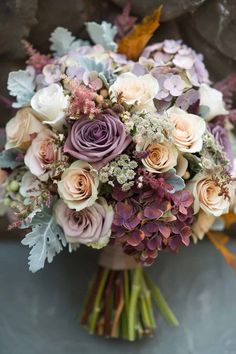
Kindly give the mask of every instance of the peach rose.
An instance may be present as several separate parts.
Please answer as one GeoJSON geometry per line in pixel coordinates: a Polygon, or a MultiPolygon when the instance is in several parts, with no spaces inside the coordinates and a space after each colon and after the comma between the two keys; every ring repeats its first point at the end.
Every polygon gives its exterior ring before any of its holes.
{"type": "Polygon", "coordinates": [[[189,182],[187,186],[189,190],[191,190],[194,197],[194,213],[198,213],[201,208],[206,214],[215,216],[216,217],[228,212],[230,205],[230,200],[224,197],[220,192],[221,192],[220,188],[213,179],[212,176],[205,176],[201,174],[197,174],[193,179],[193,180],[189,182]]]}
{"type": "Polygon", "coordinates": [[[69,208],[79,211],[91,205],[96,201],[98,193],[97,188],[98,188],[99,180],[97,171],[94,169],[92,167],[89,163],[80,160],[73,163],[70,167],[66,169],[62,175],[61,181],[58,182],[58,191],[61,198],[62,198],[69,208]]]}
{"type": "Polygon", "coordinates": [[[202,240],[205,235],[209,230],[213,224],[216,218],[212,215],[210,215],[206,213],[202,210],[200,210],[197,220],[192,226],[192,232],[193,230],[192,236],[194,243],[197,243],[198,239],[202,240]]]}
{"type": "Polygon", "coordinates": [[[15,118],[14,116],[7,124],[6,127],[6,132],[7,142],[4,149],[17,148],[26,150],[31,143],[33,134],[41,132],[45,128],[42,123],[38,121],[33,112],[30,108],[23,108],[17,111],[15,118]]]}
{"type": "Polygon", "coordinates": [[[0,187],[6,180],[8,175],[6,171],[2,169],[0,169],[0,187]]]}
{"type": "Polygon", "coordinates": [[[187,113],[183,110],[177,107],[172,107],[166,111],[174,126],[173,135],[173,139],[175,144],[181,152],[186,152],[193,153],[201,151],[203,143],[202,137],[206,129],[206,124],[204,120],[200,117],[196,115],[187,113]]]}
{"type": "Polygon", "coordinates": [[[50,129],[45,129],[35,137],[33,140],[31,145],[28,149],[24,160],[25,164],[29,169],[33,175],[37,176],[41,180],[46,181],[49,176],[49,172],[47,172],[51,169],[51,165],[57,158],[57,154],[58,148],[55,144],[55,140],[56,136],[50,129]]]}
{"type": "Polygon", "coordinates": [[[156,173],[162,173],[168,171],[173,168],[177,165],[178,152],[174,145],[172,145],[166,142],[160,143],[155,142],[151,143],[146,142],[144,145],[141,149],[137,145],[137,150],[147,151],[148,152],[148,156],[147,157],[142,159],[143,164],[149,172],[156,173]]]}

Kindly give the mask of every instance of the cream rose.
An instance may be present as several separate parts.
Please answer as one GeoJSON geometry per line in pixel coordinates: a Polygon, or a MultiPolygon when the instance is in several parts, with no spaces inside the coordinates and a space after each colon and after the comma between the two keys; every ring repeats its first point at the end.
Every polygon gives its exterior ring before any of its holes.
{"type": "Polygon", "coordinates": [[[15,148],[19,148],[25,150],[28,148],[31,143],[33,134],[38,133],[45,128],[39,120],[34,116],[33,111],[29,108],[21,108],[16,114],[6,125],[6,137],[7,141],[5,147],[5,149],[15,148]]]}
{"type": "Polygon", "coordinates": [[[192,236],[194,243],[198,243],[197,242],[199,239],[202,240],[206,233],[209,231],[215,220],[216,219],[214,215],[211,215],[206,213],[202,210],[200,210],[197,220],[192,226],[192,232],[193,230],[192,236]]]}
{"type": "Polygon", "coordinates": [[[141,76],[137,76],[132,73],[122,73],[117,79],[111,86],[109,90],[110,95],[116,97],[116,98],[120,95],[123,101],[124,102],[129,105],[135,105],[140,106],[140,109],[144,109],[147,107],[153,107],[153,101],[159,89],[159,85],[156,79],[152,75],[148,74],[141,76]]]}
{"type": "Polygon", "coordinates": [[[97,189],[99,182],[97,171],[93,169],[89,163],[80,160],[75,162],[68,168],[65,171],[62,175],[61,181],[58,182],[58,191],[61,198],[62,198],[69,208],[79,211],[91,205],[96,201],[98,193],[97,189]]]}
{"type": "Polygon", "coordinates": [[[204,133],[206,129],[206,124],[204,120],[200,117],[196,115],[187,113],[183,110],[177,107],[173,107],[169,109],[168,108],[167,113],[174,126],[173,133],[173,139],[175,144],[180,151],[185,152],[193,153],[201,151],[203,143],[203,139],[202,138],[204,133]]]}
{"type": "Polygon", "coordinates": [[[34,110],[40,117],[44,124],[50,125],[56,128],[60,128],[64,121],[65,114],[64,110],[68,107],[68,96],[64,95],[62,86],[58,84],[54,83],[50,85],[37,91],[35,95],[31,98],[31,105],[34,110]]]}
{"type": "Polygon", "coordinates": [[[142,159],[142,162],[145,167],[149,172],[156,173],[162,173],[168,171],[173,168],[177,165],[178,152],[174,145],[168,144],[167,142],[159,143],[155,142],[151,143],[146,142],[142,147],[141,149],[138,145],[136,150],[141,151],[145,151],[149,152],[147,157],[142,159]]]}
{"type": "Polygon", "coordinates": [[[49,176],[49,170],[51,169],[51,165],[57,158],[57,154],[58,148],[55,144],[55,140],[56,136],[51,130],[47,129],[38,134],[33,140],[31,145],[28,149],[24,160],[25,164],[29,169],[33,175],[37,176],[40,180],[46,181],[49,176]]]}
{"type": "Polygon", "coordinates": [[[211,176],[206,176],[201,174],[197,174],[193,179],[193,180],[188,183],[187,188],[191,190],[194,197],[194,213],[200,212],[198,210],[203,210],[206,214],[215,216],[216,217],[220,216],[223,214],[228,212],[230,205],[230,200],[221,195],[221,191],[219,186],[216,183],[211,176]]]}
{"type": "Polygon", "coordinates": [[[209,110],[204,118],[209,121],[210,120],[219,115],[225,115],[229,112],[225,109],[225,105],[223,100],[223,96],[221,92],[205,84],[202,84],[199,89],[200,101],[200,106],[206,106],[210,109],[209,110]]]}

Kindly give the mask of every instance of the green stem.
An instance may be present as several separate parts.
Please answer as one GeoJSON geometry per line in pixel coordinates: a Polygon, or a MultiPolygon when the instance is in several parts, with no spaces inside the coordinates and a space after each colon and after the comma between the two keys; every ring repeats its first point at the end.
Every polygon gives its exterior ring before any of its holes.
{"type": "Polygon", "coordinates": [[[145,328],[150,329],[151,329],[151,322],[149,317],[149,313],[146,305],[145,298],[143,294],[141,294],[140,298],[140,302],[142,318],[145,328]]]}
{"type": "Polygon", "coordinates": [[[125,300],[125,304],[127,310],[129,307],[129,272],[128,270],[124,270],[124,286],[125,300]]]}
{"type": "Polygon", "coordinates": [[[135,340],[135,334],[136,328],[135,324],[136,320],[136,313],[137,303],[141,287],[141,280],[142,268],[138,267],[133,272],[132,284],[130,298],[129,306],[128,327],[128,338],[131,342],[135,340]]]}
{"type": "Polygon", "coordinates": [[[121,320],[122,336],[124,339],[128,339],[128,327],[127,322],[128,318],[127,320],[127,315],[126,311],[123,311],[122,314],[121,320]]]}
{"type": "Polygon", "coordinates": [[[151,297],[151,293],[147,286],[146,282],[145,281],[145,277],[143,276],[142,288],[143,290],[144,298],[148,312],[150,321],[150,324],[152,329],[156,328],[156,323],[154,314],[153,309],[151,297]]]}
{"type": "Polygon", "coordinates": [[[160,311],[162,315],[168,323],[174,326],[179,326],[179,323],[177,319],[167,303],[159,288],[155,285],[146,273],[145,274],[145,279],[147,284],[150,289],[155,302],[160,311]]]}
{"type": "Polygon", "coordinates": [[[93,335],[96,328],[97,319],[101,309],[100,305],[103,292],[105,285],[109,272],[109,270],[107,269],[103,269],[101,278],[96,296],[94,304],[93,311],[91,315],[91,317],[89,325],[89,333],[93,335]]]}

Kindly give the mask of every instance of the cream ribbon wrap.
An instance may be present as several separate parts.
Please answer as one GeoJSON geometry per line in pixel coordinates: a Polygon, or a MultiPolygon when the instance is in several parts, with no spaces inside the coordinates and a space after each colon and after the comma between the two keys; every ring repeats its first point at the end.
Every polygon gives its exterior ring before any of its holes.
{"type": "Polygon", "coordinates": [[[136,268],[140,266],[140,264],[135,260],[133,256],[130,256],[124,253],[120,244],[116,244],[111,246],[107,246],[102,250],[101,255],[99,261],[99,265],[105,268],[113,270],[127,270],[136,268]]]}

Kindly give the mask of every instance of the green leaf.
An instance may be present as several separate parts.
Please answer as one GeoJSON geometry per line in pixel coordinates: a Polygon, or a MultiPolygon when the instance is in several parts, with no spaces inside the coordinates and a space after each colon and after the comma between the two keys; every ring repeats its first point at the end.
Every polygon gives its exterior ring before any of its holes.
{"type": "Polygon", "coordinates": [[[106,87],[109,87],[109,83],[110,84],[115,81],[116,76],[110,71],[107,68],[107,62],[105,61],[102,62],[97,60],[93,58],[86,57],[82,57],[78,59],[78,62],[79,66],[91,72],[94,71],[96,71],[101,80],[103,81],[106,87]]]}
{"type": "Polygon", "coordinates": [[[86,28],[89,35],[92,40],[95,44],[99,44],[103,46],[105,49],[115,51],[118,45],[114,42],[114,38],[117,32],[117,30],[116,26],[112,26],[112,24],[105,21],[104,21],[100,24],[99,24],[95,22],[87,22],[86,24],[86,28]]]}
{"type": "Polygon", "coordinates": [[[199,108],[199,115],[203,118],[205,118],[208,114],[210,110],[210,108],[208,106],[204,105],[200,105],[199,108]]]}
{"type": "Polygon", "coordinates": [[[82,46],[88,45],[90,44],[86,41],[80,40],[75,38],[70,31],[65,28],[61,27],[57,27],[52,33],[50,37],[50,42],[52,43],[50,47],[50,48],[56,55],[61,56],[62,56],[68,53],[69,51],[74,50],[82,46]]]}
{"type": "Polygon", "coordinates": [[[28,259],[29,263],[29,268],[33,273],[43,268],[46,260],[51,263],[55,255],[61,252],[67,243],[65,238],[64,233],[60,226],[55,223],[53,215],[52,208],[49,209],[45,207],[42,211],[38,212],[33,219],[31,225],[33,230],[25,236],[21,243],[24,245],[28,245],[31,249],[28,259]]]}
{"type": "Polygon", "coordinates": [[[176,171],[175,169],[171,169],[171,170],[167,172],[165,178],[166,182],[172,186],[173,187],[173,191],[171,192],[176,192],[184,189],[185,187],[185,183],[183,179],[180,176],[176,175],[176,171]]]}
{"type": "Polygon", "coordinates": [[[201,159],[195,155],[194,154],[186,153],[185,152],[184,156],[188,161],[189,162],[188,166],[191,173],[195,174],[201,171],[201,167],[200,162],[201,164],[201,159]]]}
{"type": "Polygon", "coordinates": [[[23,161],[17,159],[21,152],[20,150],[12,148],[13,149],[3,150],[0,154],[0,168],[9,168],[13,169],[23,164],[23,161]]]}
{"type": "Polygon", "coordinates": [[[24,106],[29,105],[31,99],[34,94],[35,85],[34,81],[34,77],[29,74],[30,73],[25,70],[17,70],[19,71],[14,71],[9,73],[7,85],[7,87],[11,96],[15,96],[17,101],[17,102],[13,103],[12,107],[18,108],[24,106]]]}

